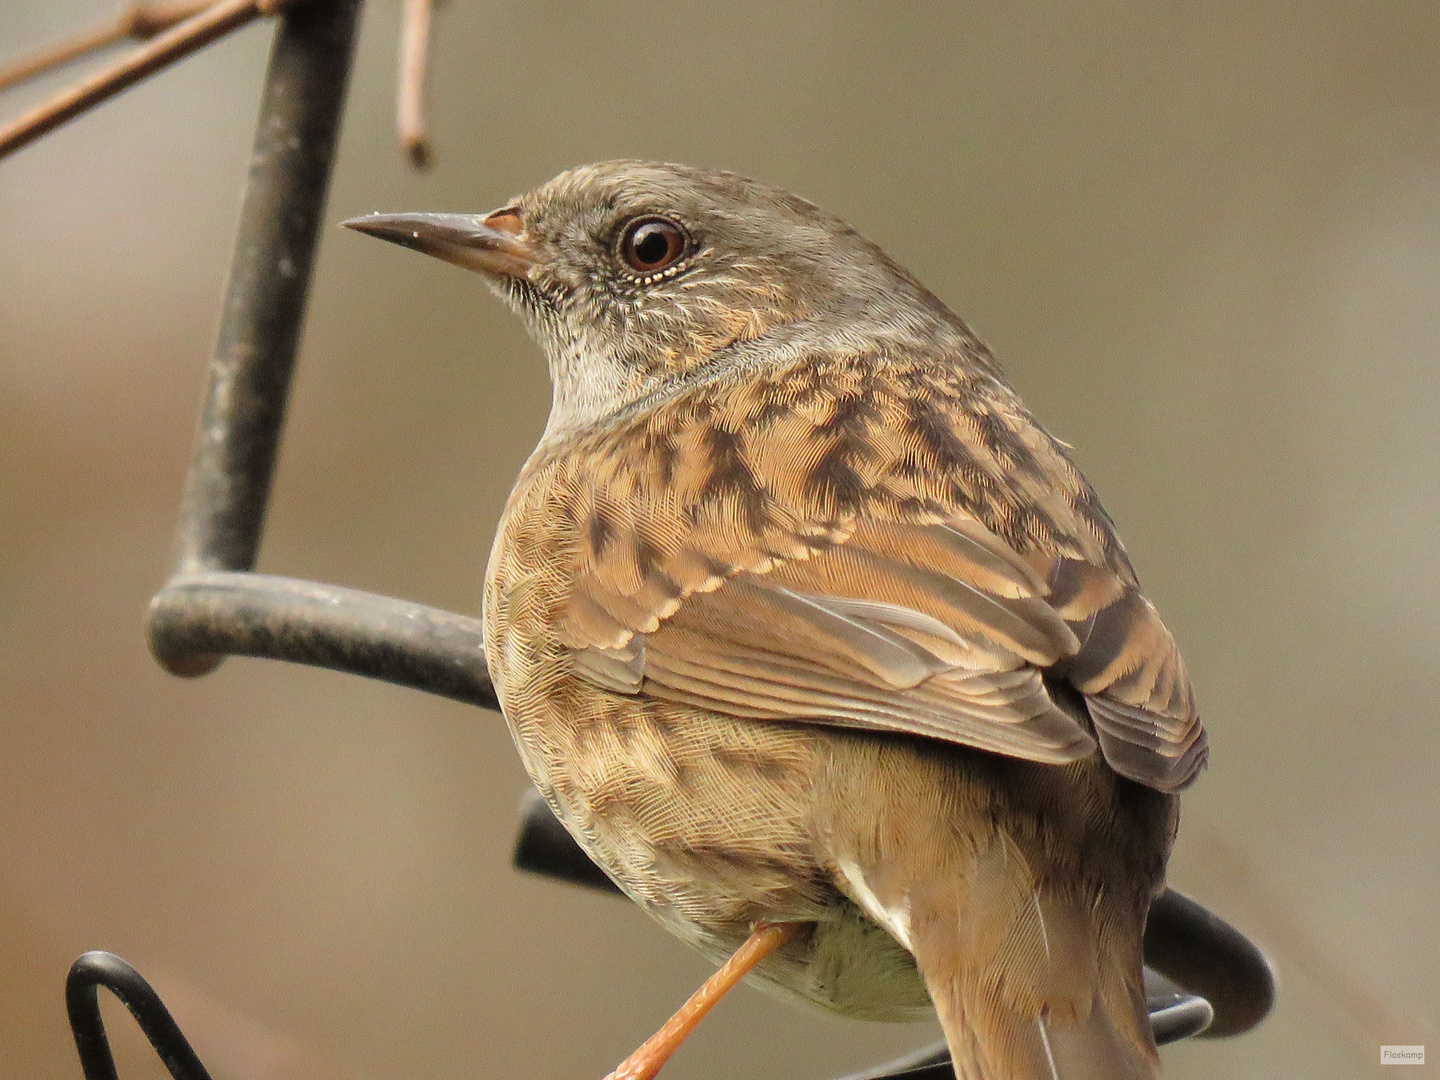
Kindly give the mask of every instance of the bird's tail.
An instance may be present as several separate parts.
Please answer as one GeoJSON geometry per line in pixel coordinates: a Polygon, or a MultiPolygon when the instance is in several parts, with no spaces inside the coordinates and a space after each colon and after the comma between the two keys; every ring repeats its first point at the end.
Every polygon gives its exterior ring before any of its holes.
{"type": "Polygon", "coordinates": [[[1086,898],[1036,881],[1020,851],[1000,832],[990,851],[981,854],[959,897],[952,887],[925,898],[913,896],[910,911],[913,949],[945,1031],[959,1080],[1160,1080],[1160,1067],[1145,1008],[1141,947],[1145,902],[1102,895],[1086,898]]]}

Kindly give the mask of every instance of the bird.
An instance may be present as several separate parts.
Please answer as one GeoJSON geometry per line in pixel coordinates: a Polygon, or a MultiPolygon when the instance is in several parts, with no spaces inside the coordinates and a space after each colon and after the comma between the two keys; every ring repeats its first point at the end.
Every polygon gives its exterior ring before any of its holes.
{"type": "Polygon", "coordinates": [[[635,159],[576,167],[487,214],[375,213],[342,224],[475,271],[523,321],[548,363],[553,395],[547,423],[506,504],[488,558],[483,605],[486,664],[525,768],[564,826],[631,899],[722,967],[663,1028],[610,1074],[610,1080],[650,1080],[707,1010],[741,979],[843,1016],[894,1021],[938,1014],[960,1080],[1067,1080],[1159,1077],[1142,984],[1142,933],[1178,828],[1178,796],[1208,760],[1208,742],[1178,645],[1145,595],[1111,520],[1065,446],[1037,423],[978,336],[914,276],[854,228],[788,191],[726,171],[635,159]]]}

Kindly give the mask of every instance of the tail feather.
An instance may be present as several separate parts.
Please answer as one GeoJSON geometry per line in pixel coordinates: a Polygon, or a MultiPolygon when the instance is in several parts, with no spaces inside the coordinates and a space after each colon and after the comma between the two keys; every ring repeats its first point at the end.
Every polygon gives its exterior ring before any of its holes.
{"type": "Polygon", "coordinates": [[[1143,926],[1116,901],[1100,897],[1093,903],[1037,883],[1020,852],[1000,832],[997,844],[977,859],[959,897],[954,886],[927,897],[923,913],[912,908],[915,953],[945,1031],[959,1080],[1160,1080],[1159,1062],[1145,1012],[1141,973],[1140,942],[1143,926]]]}
{"type": "Polygon", "coordinates": [[[1153,1047],[1122,1034],[1097,996],[1083,1020],[1065,1022],[1045,1014],[1028,1019],[1014,1009],[952,986],[949,991],[932,987],[953,1060],[958,1080],[1159,1080],[1159,1063],[1153,1047]]]}
{"type": "Polygon", "coordinates": [[[1132,1036],[1123,1036],[1111,1022],[1109,1014],[1097,997],[1089,1015],[1083,1023],[1070,1026],[1052,1024],[1046,1034],[1053,1064],[1052,1076],[1065,1080],[1149,1080],[1159,1077],[1158,1059],[1152,1045],[1139,1044],[1132,1036]]]}
{"type": "Polygon", "coordinates": [[[1099,756],[1059,769],[926,743],[837,737],[830,747],[834,762],[817,800],[816,831],[835,867],[836,886],[912,953],[943,1025],[960,1080],[1160,1080],[1160,1065],[1144,1004],[1142,940],[1150,900],[1161,883],[1178,810],[1173,797],[1121,780],[1099,756]]]}

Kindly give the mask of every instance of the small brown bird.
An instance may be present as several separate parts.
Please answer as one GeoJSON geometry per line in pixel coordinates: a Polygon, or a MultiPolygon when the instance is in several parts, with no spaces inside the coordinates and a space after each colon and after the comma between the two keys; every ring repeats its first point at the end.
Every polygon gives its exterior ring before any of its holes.
{"type": "Polygon", "coordinates": [[[374,214],[345,224],[478,271],[523,320],[546,354],[555,390],[548,426],[512,492],[490,555],[485,596],[486,659],[526,769],[569,831],[625,891],[679,936],[727,963],[679,1014],[610,1076],[650,1078],[713,1002],[751,969],[772,986],[846,1016],[899,1020],[936,1009],[964,1080],[1109,1080],[1160,1075],[1142,989],[1142,935],[1150,902],[1161,889],[1182,789],[1206,761],[1206,741],[1181,656],[1140,586],[1104,509],[1061,445],[1035,422],[965,323],[875,245],[803,199],[730,173],[629,160],[576,168],[488,215],[374,214]]]}

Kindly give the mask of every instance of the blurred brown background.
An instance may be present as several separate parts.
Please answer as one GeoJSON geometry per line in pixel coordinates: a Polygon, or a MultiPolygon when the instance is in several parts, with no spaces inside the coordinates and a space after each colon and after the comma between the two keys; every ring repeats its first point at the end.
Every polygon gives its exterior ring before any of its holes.
{"type": "MultiPolygon", "coordinates": [[[[1189,660],[1213,740],[1212,767],[1189,796],[1171,879],[1263,942],[1282,970],[1281,1006],[1256,1034],[1228,1042],[1189,1041],[1164,1052],[1171,1078],[1376,1075],[1380,1043],[1426,1043],[1440,1059],[1440,767],[1440,451],[1440,4],[1397,3],[669,4],[453,1],[439,11],[431,96],[437,167],[414,176],[392,146],[397,0],[373,0],[366,19],[328,221],[375,209],[485,210],[574,163],[626,155],[723,165],[788,186],[847,218],[894,253],[986,336],[1042,421],[1076,448],[1189,660]]],[[[270,30],[254,26],[0,165],[0,1078],[79,1078],[60,999],[65,966],[83,948],[112,948],[155,977],[218,1079],[598,1078],[675,1007],[708,969],[628,904],[514,873],[507,864],[524,777],[497,715],[340,675],[240,659],[196,683],[164,676],[147,656],[140,629],[147,599],[162,581],[236,214],[270,30]]],[[[538,353],[472,275],[327,226],[261,567],[475,612],[488,539],[506,490],[543,423],[549,391],[538,353]]],[[[728,1000],[668,1069],[670,1080],[830,1077],[926,1041],[931,1029],[842,1024],[745,991],[728,1000]]],[[[107,0],[13,0],[0,6],[0,53],[15,54],[107,13],[107,0]]],[[[125,1024],[113,1024],[130,1078],[163,1075],[125,1024]]],[[[9,115],[74,78],[73,71],[0,99],[9,115]]]]}

